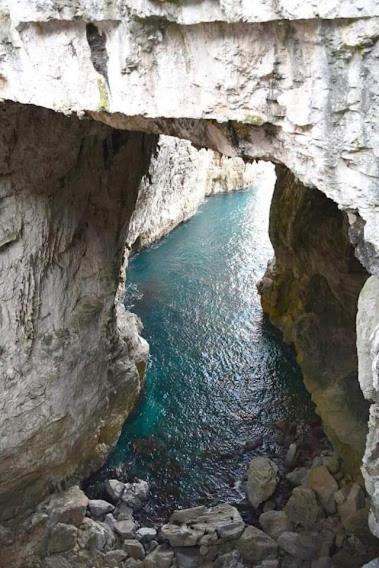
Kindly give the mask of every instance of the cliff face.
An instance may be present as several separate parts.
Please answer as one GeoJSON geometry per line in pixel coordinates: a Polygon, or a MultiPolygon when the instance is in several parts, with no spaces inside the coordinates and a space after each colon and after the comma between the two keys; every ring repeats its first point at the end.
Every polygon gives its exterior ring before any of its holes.
{"type": "Polygon", "coordinates": [[[335,203],[316,190],[304,187],[286,168],[277,166],[277,180],[270,212],[270,236],[275,252],[275,256],[259,286],[263,308],[275,325],[282,330],[285,341],[294,345],[299,363],[302,369],[305,383],[318,409],[328,435],[344,459],[345,466],[356,476],[361,465],[367,433],[368,405],[359,386],[356,341],[356,318],[358,297],[368,275],[354,255],[354,248],[349,240],[347,215],[338,210],[335,203]]]}
{"type": "Polygon", "coordinates": [[[0,424],[1,438],[0,483],[0,517],[2,521],[12,519],[21,509],[24,514],[44,494],[60,485],[64,480],[101,462],[117,438],[123,422],[139,394],[147,352],[147,344],[139,335],[139,324],[135,316],[126,312],[115,300],[123,260],[127,221],[134,206],[141,177],[146,173],[155,138],[141,134],[113,131],[104,126],[58,115],[52,111],[9,103],[1,107],[0,122],[1,163],[0,168],[1,226],[0,230],[1,294],[0,424]]]}
{"type": "Polygon", "coordinates": [[[249,185],[262,183],[263,178],[272,184],[275,175],[271,164],[245,164],[241,158],[226,158],[213,151],[204,149],[197,150],[190,142],[167,136],[160,136],[156,155],[152,158],[148,176],[145,176],[141,184],[136,205],[129,224],[127,243],[128,247],[140,248],[148,245],[164,236],[177,225],[191,217],[207,196],[243,188],[249,185]]]}
{"type": "MultiPolygon", "coordinates": [[[[345,383],[354,362],[350,355],[345,363],[339,335],[345,330],[351,343],[356,300],[364,275],[348,273],[348,259],[337,260],[336,248],[348,253],[347,233],[363,266],[373,276],[379,273],[378,169],[377,152],[379,8],[376,1],[342,0],[331,2],[266,1],[236,2],[229,0],[175,3],[144,0],[61,2],[57,0],[0,0],[0,98],[21,104],[1,104],[1,277],[2,453],[0,459],[1,516],[8,518],[14,514],[21,489],[27,487],[27,503],[47,492],[48,483],[56,483],[104,455],[139,390],[140,376],[137,369],[147,350],[137,337],[137,323],[115,305],[127,226],[142,177],[146,174],[153,137],[120,132],[125,129],[183,137],[227,155],[271,160],[287,167],[297,181],[289,184],[305,206],[298,184],[323,193],[345,214],[340,221],[314,197],[339,236],[330,236],[330,242],[304,240],[306,255],[296,272],[305,287],[298,291],[306,315],[303,335],[309,339],[309,329],[324,329],[337,334],[339,369],[331,369],[340,384],[345,383]],[[313,252],[320,242],[327,257],[330,248],[334,264],[348,275],[344,286],[322,256],[313,252]],[[307,289],[323,300],[321,306],[307,302],[307,289]],[[68,119],[29,104],[72,116],[68,119]],[[353,302],[344,308],[337,308],[336,301],[353,302]],[[11,492],[17,497],[11,507],[8,499],[11,492]]],[[[360,379],[371,405],[365,462],[366,483],[373,500],[378,500],[377,426],[378,402],[376,315],[372,315],[370,336],[358,325],[360,379]]],[[[370,304],[371,288],[363,288],[361,306],[363,314],[370,304]]],[[[282,269],[298,264],[284,248],[282,269]]],[[[297,329],[299,312],[290,296],[291,316],[297,329]]],[[[304,235],[298,214],[291,235],[304,235]]],[[[313,386],[316,367],[312,364],[305,372],[313,386]]],[[[311,362],[318,359],[319,344],[313,351],[311,362]]],[[[309,348],[298,338],[300,353],[309,348]]],[[[287,291],[280,276],[276,288],[287,291]]],[[[296,290],[296,282],[289,281],[288,292],[296,290]]],[[[276,238],[279,247],[286,243],[284,236],[276,238]]],[[[282,176],[284,196],[288,178],[282,176]]],[[[327,392],[331,388],[323,373],[327,392]]]]}

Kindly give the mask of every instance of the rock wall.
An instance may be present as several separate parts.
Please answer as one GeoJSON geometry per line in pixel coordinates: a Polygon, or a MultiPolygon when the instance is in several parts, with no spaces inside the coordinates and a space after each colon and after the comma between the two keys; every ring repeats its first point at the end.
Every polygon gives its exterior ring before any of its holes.
{"type": "Polygon", "coordinates": [[[162,135],[159,140],[157,152],[150,165],[149,175],[145,176],[141,184],[135,209],[130,220],[126,245],[130,248],[144,247],[161,238],[176,226],[192,216],[208,195],[240,189],[249,185],[262,183],[263,179],[272,184],[275,175],[271,164],[245,164],[241,158],[227,158],[213,151],[204,149],[197,150],[190,142],[162,135]]]}
{"type": "MultiPolygon", "coordinates": [[[[153,0],[78,0],[66,4],[58,0],[0,0],[0,98],[28,105],[33,104],[65,114],[94,119],[115,128],[178,136],[229,155],[269,160],[285,165],[304,186],[318,189],[347,214],[350,239],[359,258],[370,274],[379,274],[378,168],[377,153],[379,7],[376,0],[343,0],[301,3],[295,0],[157,2],[153,0]]],[[[99,321],[112,321],[107,329],[115,331],[114,284],[122,264],[124,225],[132,212],[124,208],[119,179],[124,175],[124,188],[137,187],[137,180],[146,172],[142,134],[133,134],[118,156],[129,152],[134,159],[118,162],[117,190],[104,191],[95,172],[105,167],[107,151],[100,153],[101,140],[112,140],[112,132],[86,121],[56,117],[47,136],[48,120],[38,118],[43,111],[26,107],[19,114],[35,124],[32,138],[23,138],[21,119],[13,116],[15,127],[1,129],[5,186],[17,174],[17,192],[4,190],[5,203],[12,213],[2,213],[7,220],[0,291],[3,298],[1,329],[7,351],[20,350],[17,373],[2,374],[1,388],[5,393],[4,433],[1,461],[3,479],[1,492],[17,481],[27,486],[30,480],[19,473],[35,464],[32,448],[37,447],[45,477],[66,475],[55,465],[64,463],[68,445],[78,438],[87,410],[77,418],[77,424],[56,420],[62,400],[68,406],[87,396],[90,428],[103,423],[108,413],[109,377],[104,380],[106,354],[122,367],[125,354],[102,340],[107,334],[99,321]],[[101,216],[103,209],[119,219],[106,229],[107,238],[94,239],[99,249],[91,253],[92,265],[84,252],[71,261],[70,252],[81,240],[82,230],[60,240],[70,261],[61,268],[51,260],[50,248],[71,218],[70,206],[83,192],[89,196],[91,187],[96,194],[95,206],[88,196],[82,219],[101,216]],[[47,363],[38,341],[32,340],[31,356],[26,357],[16,341],[19,320],[27,347],[32,337],[69,329],[69,341],[65,344],[64,361],[56,363],[62,371],[51,380],[41,371],[47,363]],[[101,316],[81,318],[80,335],[71,338],[70,299],[78,300],[81,286],[92,299],[84,312],[101,316]],[[45,226],[45,230],[30,234],[18,220],[27,203],[24,177],[33,179],[35,212],[26,228],[45,226]],[[49,446],[40,445],[39,434],[49,423],[54,424],[49,446]],[[86,353],[93,347],[87,370],[76,364],[79,348],[86,353]],[[34,272],[43,274],[43,282],[54,282],[40,292],[34,272]],[[50,384],[61,386],[60,396],[49,400],[50,384]],[[13,268],[4,252],[18,254],[19,264],[13,268]],[[29,301],[18,301],[12,291],[23,289],[29,301]],[[8,435],[14,411],[20,409],[14,430],[8,435]],[[54,185],[62,184],[62,192],[41,191],[54,185]],[[86,271],[93,269],[102,278],[86,277],[86,271]],[[24,154],[16,150],[31,139],[24,154]],[[40,166],[45,175],[37,176],[40,161],[51,166],[40,166]],[[100,302],[94,306],[92,300],[98,294],[100,302]],[[34,440],[22,446],[20,440],[34,440]],[[25,262],[35,269],[24,269],[25,262]],[[83,135],[88,142],[78,143],[83,135]]],[[[372,406],[365,466],[368,490],[374,496],[378,471],[375,451],[377,407],[372,406]]],[[[2,104],[2,117],[12,107],[2,104]]],[[[131,363],[135,384],[139,381],[131,363]]],[[[372,385],[377,380],[371,367],[372,385]]],[[[76,456],[83,451],[78,444],[76,456]]]]}
{"type": "Polygon", "coordinates": [[[62,116],[45,109],[9,103],[0,107],[0,323],[1,327],[0,390],[1,457],[0,462],[0,520],[11,523],[21,511],[24,515],[41,497],[70,479],[100,464],[117,439],[121,427],[139,394],[148,350],[146,342],[139,336],[140,325],[135,315],[125,312],[122,304],[115,301],[117,290],[123,279],[120,275],[128,220],[134,207],[141,178],[147,171],[155,137],[136,133],[116,131],[95,123],[62,116]]]}
{"type": "Polygon", "coordinates": [[[303,374],[305,383],[317,407],[328,435],[344,459],[345,466],[355,475],[360,471],[367,433],[368,405],[359,386],[356,341],[356,320],[358,297],[368,275],[354,255],[354,249],[349,240],[347,215],[338,210],[335,203],[316,190],[305,187],[284,166],[277,166],[277,180],[270,211],[270,236],[275,252],[275,256],[259,286],[263,308],[275,325],[282,330],[285,341],[294,345],[303,374]]]}

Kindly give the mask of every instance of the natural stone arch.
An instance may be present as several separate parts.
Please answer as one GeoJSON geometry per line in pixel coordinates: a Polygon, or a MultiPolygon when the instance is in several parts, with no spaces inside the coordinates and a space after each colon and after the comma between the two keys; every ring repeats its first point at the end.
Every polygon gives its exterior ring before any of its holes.
{"type": "MultiPolygon", "coordinates": [[[[3,2],[0,97],[83,117],[89,116],[118,130],[131,129],[149,133],[165,133],[193,140],[196,144],[217,149],[226,155],[238,154],[246,158],[263,158],[285,165],[305,187],[315,187],[334,201],[349,217],[350,237],[363,264],[374,275],[378,271],[377,170],[373,131],[378,110],[375,73],[379,22],[375,3],[368,3],[362,12],[353,1],[323,12],[323,19],[310,7],[300,21],[295,2],[260,4],[255,14],[224,2],[197,15],[190,1],[182,9],[146,0],[138,5],[128,0],[120,12],[113,3],[107,9],[102,2],[75,4],[76,8],[59,9],[59,2],[44,4],[42,13],[32,2],[3,2]],[[216,79],[221,70],[225,77],[220,85],[216,79]],[[138,65],[131,55],[138,53],[138,65]]],[[[75,117],[68,119],[34,108],[25,109],[27,126],[36,121],[51,121],[56,136],[32,135],[28,140],[29,150],[26,155],[35,157],[48,139],[48,161],[55,167],[32,179],[38,214],[24,227],[13,223],[16,218],[3,210],[9,225],[3,246],[11,255],[24,242],[39,254],[29,254],[26,262],[43,265],[43,278],[47,283],[54,256],[45,263],[50,243],[55,239],[28,240],[26,231],[40,213],[48,219],[56,213],[53,199],[40,190],[54,181],[64,189],[69,179],[74,202],[86,186],[81,186],[73,171],[87,171],[89,177],[101,169],[128,178],[129,195],[134,195],[141,176],[147,172],[146,147],[154,140],[139,134],[127,136],[135,145],[121,144],[121,154],[114,151],[126,135],[118,133],[115,140],[110,130],[89,122],[80,123],[75,117]],[[57,149],[64,145],[69,130],[70,149],[66,175],[59,175],[61,165],[57,149]],[[96,164],[89,158],[88,144],[94,141],[96,164]],[[83,160],[88,158],[95,171],[89,173],[83,160]],[[132,168],[127,168],[128,159],[134,159],[132,168]],[[66,129],[59,121],[68,120],[66,129]],[[76,161],[70,153],[76,148],[76,161]]],[[[109,232],[109,241],[116,245],[117,261],[115,264],[103,249],[100,255],[110,270],[102,282],[108,291],[103,299],[108,316],[111,314],[111,326],[102,328],[107,338],[109,332],[122,352],[126,342],[117,343],[127,328],[118,329],[113,297],[117,294],[114,280],[121,264],[121,243],[125,228],[116,224],[109,232]],[[114,283],[107,289],[107,276],[114,283]]],[[[6,203],[11,212],[18,211],[21,202],[18,184],[11,181],[12,175],[18,176],[23,188],[27,168],[10,168],[15,149],[20,143],[14,128],[3,130],[3,170],[6,203]]],[[[38,352],[29,345],[35,330],[29,321],[38,316],[45,296],[37,296],[31,314],[28,301],[20,309],[4,310],[3,322],[12,338],[10,323],[19,330],[19,321],[24,336],[22,349],[32,357],[38,352]]],[[[34,299],[35,271],[28,269],[6,273],[7,278],[23,280],[21,288],[34,299]]],[[[111,438],[114,439],[121,420],[112,414],[109,440],[103,441],[99,431],[93,445],[102,456],[111,438]]],[[[107,377],[105,391],[100,390],[106,405],[92,415],[95,420],[115,402],[114,384],[107,377]]],[[[47,463],[67,463],[65,468],[52,479],[56,482],[77,470],[79,463],[47,455],[47,463]]],[[[122,187],[106,202],[110,217],[115,208],[129,217],[121,197],[122,187]]],[[[86,210],[97,218],[102,186],[94,183],[97,206],[87,199],[86,210]]],[[[44,388],[36,371],[37,387],[29,401],[33,408],[44,388]]],[[[47,491],[45,480],[51,474],[48,466],[42,483],[36,482],[36,497],[47,491]]],[[[13,477],[5,470],[5,480],[27,482],[22,473],[13,477]]],[[[375,444],[375,411],[372,411],[370,443],[375,444]]],[[[114,347],[97,338],[102,347],[96,354],[106,357],[106,350],[114,347]]],[[[62,199],[59,214],[63,221],[70,202],[62,199]]],[[[17,373],[4,374],[4,387],[8,389],[17,373]]],[[[50,319],[42,319],[36,330],[42,335],[50,319]]],[[[139,382],[135,362],[130,363],[134,384],[139,382]]],[[[105,314],[91,304],[85,314],[105,314]]],[[[27,390],[35,377],[27,372],[28,380],[21,385],[27,390]]],[[[75,230],[66,240],[81,243],[75,230]]],[[[67,450],[78,455],[81,446],[74,445],[67,450]]],[[[18,396],[5,402],[10,410],[18,396]]],[[[55,228],[50,223],[46,232],[54,236],[55,228]]],[[[128,352],[134,350],[134,339],[129,342],[128,352]]],[[[63,252],[71,254],[72,246],[63,247],[63,252]]],[[[90,295],[96,295],[88,279],[90,295]]],[[[25,454],[25,467],[31,465],[25,454]]],[[[26,258],[21,249],[16,254],[26,258]]],[[[64,288],[64,281],[54,280],[64,288]]]]}

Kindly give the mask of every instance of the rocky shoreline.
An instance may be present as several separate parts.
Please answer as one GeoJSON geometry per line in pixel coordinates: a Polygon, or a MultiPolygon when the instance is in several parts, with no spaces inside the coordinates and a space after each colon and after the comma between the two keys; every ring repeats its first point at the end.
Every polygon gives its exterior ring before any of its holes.
{"type": "Polygon", "coordinates": [[[41,559],[33,564],[33,568],[195,568],[199,567],[234,568],[316,568],[378,566],[378,545],[368,528],[369,503],[362,484],[344,475],[338,455],[325,450],[304,466],[293,468],[296,444],[290,446],[287,455],[289,467],[285,476],[291,487],[289,497],[284,506],[277,497],[277,490],[281,475],[277,464],[267,457],[259,456],[252,459],[249,466],[245,486],[247,496],[244,505],[254,510],[257,520],[254,524],[245,522],[238,507],[228,503],[211,506],[202,505],[174,511],[166,523],[147,527],[143,522],[143,509],[149,498],[149,486],[146,481],[137,479],[127,483],[110,478],[103,484],[107,499],[89,499],[78,486],[54,495],[40,505],[31,522],[31,526],[40,526],[44,534],[41,544],[41,559]]]}

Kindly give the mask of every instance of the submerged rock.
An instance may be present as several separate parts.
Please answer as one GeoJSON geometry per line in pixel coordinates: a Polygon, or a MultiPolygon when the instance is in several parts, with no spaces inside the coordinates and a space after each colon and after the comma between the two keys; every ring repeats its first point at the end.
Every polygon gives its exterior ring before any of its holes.
{"type": "Polygon", "coordinates": [[[272,496],[276,488],[278,481],[278,468],[274,462],[268,458],[262,457],[258,457],[253,459],[250,463],[248,471],[247,491],[249,500],[255,508],[272,496]]]}

